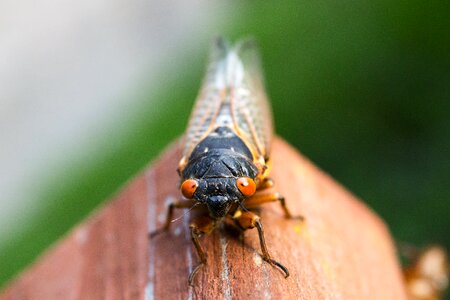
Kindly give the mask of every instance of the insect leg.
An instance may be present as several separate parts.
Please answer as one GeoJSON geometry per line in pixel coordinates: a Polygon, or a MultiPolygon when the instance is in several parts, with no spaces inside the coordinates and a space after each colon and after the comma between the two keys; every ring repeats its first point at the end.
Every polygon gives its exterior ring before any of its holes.
{"type": "Polygon", "coordinates": [[[255,221],[255,225],[258,231],[259,238],[261,247],[263,254],[263,259],[270,263],[271,264],[276,266],[281,269],[284,273],[285,278],[289,277],[289,272],[287,268],[280,263],[271,258],[269,253],[265,242],[264,233],[261,221],[260,222],[259,218],[255,221]]]}
{"type": "Polygon", "coordinates": [[[300,215],[296,216],[293,216],[288,208],[286,204],[285,198],[281,195],[279,193],[275,192],[276,193],[257,193],[253,196],[246,200],[244,204],[246,208],[254,208],[263,204],[276,201],[279,201],[284,212],[286,218],[304,220],[304,217],[300,215]]]}
{"type": "Polygon", "coordinates": [[[268,178],[264,178],[257,188],[258,191],[260,191],[273,187],[274,183],[272,179],[268,178]]]}
{"type": "Polygon", "coordinates": [[[182,201],[177,201],[169,204],[168,209],[168,211],[166,219],[164,226],[158,229],[157,229],[149,234],[149,237],[152,238],[161,233],[168,230],[172,221],[174,208],[191,208],[196,203],[195,200],[184,200],[182,201]]]}
{"type": "Polygon", "coordinates": [[[257,228],[259,237],[260,244],[263,255],[263,259],[272,265],[278,267],[284,274],[285,278],[289,277],[289,272],[287,268],[280,263],[271,258],[267,248],[264,236],[264,232],[259,216],[258,216],[252,212],[248,211],[246,212],[242,212],[235,220],[238,226],[244,230],[246,229],[257,228]]]}
{"type": "Polygon", "coordinates": [[[208,217],[204,216],[195,220],[190,226],[190,234],[192,243],[193,243],[200,260],[199,264],[194,267],[188,278],[188,282],[190,286],[193,286],[193,281],[200,268],[205,265],[207,260],[206,255],[200,244],[199,239],[203,233],[209,233],[213,230],[215,225],[213,220],[208,217]]]}

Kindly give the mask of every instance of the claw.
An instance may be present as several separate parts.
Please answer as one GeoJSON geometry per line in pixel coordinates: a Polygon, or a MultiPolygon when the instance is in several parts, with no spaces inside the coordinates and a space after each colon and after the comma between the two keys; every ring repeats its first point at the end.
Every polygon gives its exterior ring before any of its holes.
{"type": "Polygon", "coordinates": [[[275,260],[269,257],[263,257],[264,260],[273,266],[275,266],[279,268],[279,270],[283,272],[285,278],[288,278],[290,274],[288,269],[283,265],[275,260]]]}
{"type": "Polygon", "coordinates": [[[205,265],[205,263],[201,262],[203,263],[198,264],[193,270],[190,274],[188,278],[188,282],[190,286],[194,286],[193,283],[194,279],[196,275],[200,269],[201,267],[205,265]]]}

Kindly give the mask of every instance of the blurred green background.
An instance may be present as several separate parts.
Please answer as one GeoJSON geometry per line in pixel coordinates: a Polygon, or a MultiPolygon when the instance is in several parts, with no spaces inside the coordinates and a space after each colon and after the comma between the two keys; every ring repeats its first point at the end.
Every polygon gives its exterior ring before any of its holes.
{"type": "MultiPolygon", "coordinates": [[[[268,92],[272,101],[277,132],[323,169],[356,194],[385,219],[396,239],[420,246],[429,243],[440,243],[450,248],[450,12],[448,1],[326,1],[309,2],[289,1],[233,2],[229,19],[217,28],[217,32],[234,41],[243,36],[254,36],[260,44],[268,92]]],[[[44,199],[47,204],[35,219],[30,220],[30,229],[15,237],[13,241],[0,250],[0,284],[7,281],[102,202],[113,194],[178,136],[183,133],[203,75],[209,44],[210,36],[194,47],[189,59],[176,68],[180,71],[160,74],[161,85],[157,92],[143,89],[136,92],[139,98],[132,118],[117,122],[117,130],[94,149],[89,149],[89,160],[77,160],[46,182],[38,199],[44,199]]]]}

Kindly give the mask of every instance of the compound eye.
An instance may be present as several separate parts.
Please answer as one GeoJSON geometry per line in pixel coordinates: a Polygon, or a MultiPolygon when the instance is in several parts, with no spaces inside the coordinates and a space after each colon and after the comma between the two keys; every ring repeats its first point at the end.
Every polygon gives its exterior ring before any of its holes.
{"type": "Polygon", "coordinates": [[[196,180],[192,179],[188,179],[184,181],[181,186],[181,191],[184,197],[189,198],[187,199],[192,199],[195,192],[198,186],[198,182],[196,180]]]}
{"type": "Polygon", "coordinates": [[[236,183],[239,190],[244,196],[249,197],[253,195],[255,193],[256,189],[256,185],[254,181],[250,178],[246,177],[241,177],[237,179],[236,183]]]}

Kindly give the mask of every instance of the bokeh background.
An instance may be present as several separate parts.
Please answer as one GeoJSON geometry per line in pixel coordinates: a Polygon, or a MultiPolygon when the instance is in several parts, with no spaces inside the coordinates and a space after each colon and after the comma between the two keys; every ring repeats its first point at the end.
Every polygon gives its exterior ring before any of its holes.
{"type": "Polygon", "coordinates": [[[386,221],[396,239],[420,246],[429,243],[441,243],[450,249],[450,9],[447,1],[390,0],[332,1],[242,1],[238,2],[113,0],[58,1],[44,0],[39,2],[6,0],[0,5],[0,284],[4,284],[104,201],[109,198],[183,132],[202,77],[210,42],[219,33],[235,41],[240,37],[253,36],[260,42],[268,92],[272,100],[277,132],[323,169],[360,197],[386,221]]]}

